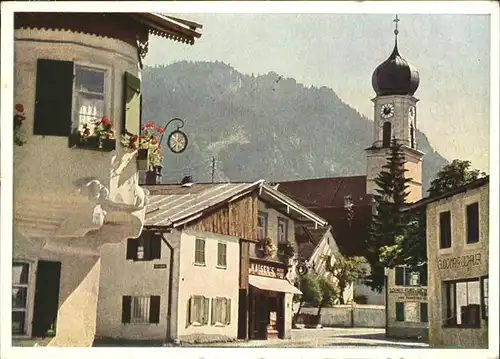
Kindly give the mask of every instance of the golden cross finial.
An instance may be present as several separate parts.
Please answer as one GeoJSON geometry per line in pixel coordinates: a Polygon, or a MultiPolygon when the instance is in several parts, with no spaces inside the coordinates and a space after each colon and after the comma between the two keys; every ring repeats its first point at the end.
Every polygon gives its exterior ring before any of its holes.
{"type": "Polygon", "coordinates": [[[397,36],[399,32],[398,29],[398,23],[400,20],[398,17],[397,13],[395,16],[395,19],[392,21],[395,22],[395,27],[394,34],[397,36]]]}

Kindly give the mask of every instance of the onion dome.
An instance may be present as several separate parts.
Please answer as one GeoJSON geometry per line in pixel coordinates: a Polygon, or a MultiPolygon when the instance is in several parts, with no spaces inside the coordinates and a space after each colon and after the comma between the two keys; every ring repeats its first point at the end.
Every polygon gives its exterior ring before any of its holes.
{"type": "Polygon", "coordinates": [[[397,38],[398,32],[397,27],[394,32],[396,36],[394,49],[389,58],[379,65],[375,70],[372,76],[372,86],[377,95],[377,96],[398,95],[413,95],[419,87],[419,74],[417,69],[400,56],[397,45],[397,38]]]}

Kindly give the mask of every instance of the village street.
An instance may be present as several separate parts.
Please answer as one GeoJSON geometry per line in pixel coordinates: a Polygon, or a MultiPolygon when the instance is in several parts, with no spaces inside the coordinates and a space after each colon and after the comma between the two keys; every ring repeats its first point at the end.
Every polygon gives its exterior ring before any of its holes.
{"type": "Polygon", "coordinates": [[[386,338],[384,329],[362,328],[324,328],[320,329],[292,329],[292,339],[288,340],[273,339],[271,340],[254,340],[246,342],[209,344],[192,345],[194,346],[213,347],[252,347],[283,348],[294,347],[298,348],[313,347],[329,347],[352,348],[394,349],[417,348],[423,349],[428,348],[428,344],[414,341],[386,338]]]}

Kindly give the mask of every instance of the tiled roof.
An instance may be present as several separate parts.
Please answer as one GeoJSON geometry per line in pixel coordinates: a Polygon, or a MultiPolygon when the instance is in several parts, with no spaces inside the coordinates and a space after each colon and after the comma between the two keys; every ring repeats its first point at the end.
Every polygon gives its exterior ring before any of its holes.
{"type": "Polygon", "coordinates": [[[367,237],[372,214],[372,196],[366,193],[366,176],[353,176],[349,177],[338,177],[311,179],[283,182],[279,183],[278,190],[295,200],[302,205],[316,213],[327,221],[332,228],[332,233],[340,251],[345,255],[362,255],[366,253],[365,241],[367,237]],[[353,219],[349,221],[344,206],[345,196],[351,196],[353,204],[353,219]]]}
{"type": "Polygon", "coordinates": [[[194,184],[189,187],[184,187],[180,185],[147,185],[143,187],[149,190],[149,194],[145,222],[145,226],[175,226],[202,216],[203,212],[225,201],[229,201],[234,197],[255,189],[262,185],[263,180],[251,183],[226,183],[204,184],[194,184]]]}

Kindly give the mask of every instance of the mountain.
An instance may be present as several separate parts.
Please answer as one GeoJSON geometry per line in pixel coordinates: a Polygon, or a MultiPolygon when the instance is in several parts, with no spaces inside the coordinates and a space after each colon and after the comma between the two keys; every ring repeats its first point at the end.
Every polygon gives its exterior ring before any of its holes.
{"type": "MultiPolygon", "coordinates": [[[[163,183],[178,183],[184,175],[192,175],[197,182],[210,182],[212,174],[211,161],[215,159],[214,181],[250,181],[262,178],[270,181],[366,174],[366,162],[364,148],[370,147],[372,140],[373,122],[343,102],[332,89],[325,87],[307,87],[291,78],[285,78],[274,72],[258,76],[242,74],[229,65],[219,62],[193,62],[181,61],[168,66],[146,67],[143,72],[143,122],[152,121],[161,126],[176,116],[185,120],[185,126],[181,129],[188,135],[189,145],[183,154],[172,154],[163,143],[165,157],[163,183]]],[[[416,138],[420,150],[425,153],[423,169],[424,188],[428,188],[430,180],[447,161],[432,148],[426,136],[417,130],[416,138]]],[[[173,122],[167,129],[167,134],[176,128],[173,122]]]]}

